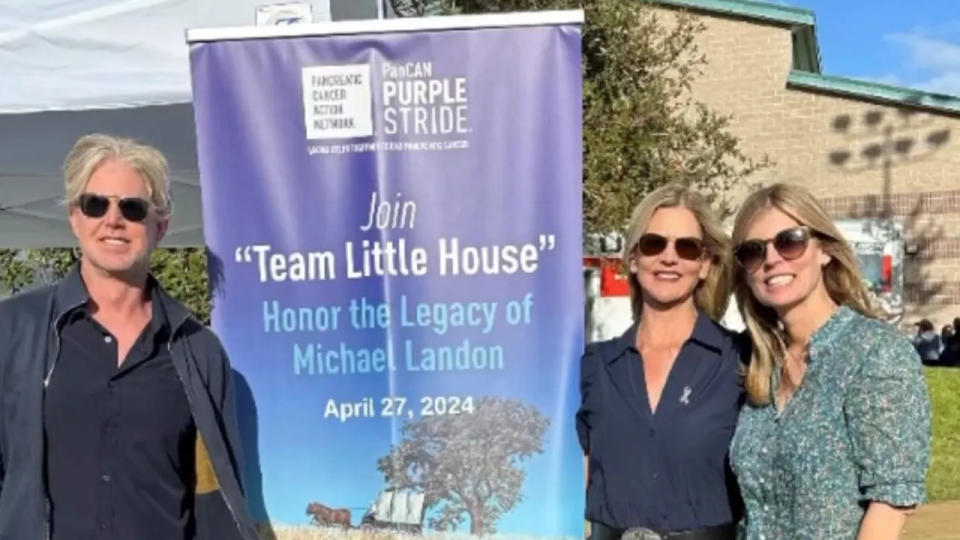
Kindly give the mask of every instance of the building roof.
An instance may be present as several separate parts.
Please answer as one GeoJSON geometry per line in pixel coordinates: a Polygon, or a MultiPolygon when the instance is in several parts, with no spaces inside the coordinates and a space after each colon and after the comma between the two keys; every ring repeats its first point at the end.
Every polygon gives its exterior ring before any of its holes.
{"type": "Polygon", "coordinates": [[[893,104],[915,108],[928,109],[955,114],[960,114],[960,98],[948,95],[848,78],[794,70],[788,76],[788,86],[840,95],[850,96],[859,99],[893,104]]]}
{"type": "Polygon", "coordinates": [[[653,0],[658,4],[674,6],[695,11],[726,15],[731,17],[762,21],[768,23],[788,27],[791,31],[793,38],[793,68],[818,74],[821,70],[820,57],[816,32],[814,12],[808,9],[751,0],[653,0]]]}
{"type": "Polygon", "coordinates": [[[715,13],[725,13],[736,16],[761,20],[788,25],[805,25],[814,26],[814,11],[802,8],[752,0],[654,0],[660,4],[668,4],[695,10],[709,11],[715,13]]]}
{"type": "Polygon", "coordinates": [[[752,0],[653,0],[658,4],[672,6],[710,14],[752,20],[786,27],[790,29],[793,37],[793,62],[787,85],[800,89],[828,93],[868,101],[887,103],[897,106],[923,109],[955,115],[960,113],[960,98],[916,89],[876,83],[843,77],[822,74],[814,11],[807,9],[752,0]]]}

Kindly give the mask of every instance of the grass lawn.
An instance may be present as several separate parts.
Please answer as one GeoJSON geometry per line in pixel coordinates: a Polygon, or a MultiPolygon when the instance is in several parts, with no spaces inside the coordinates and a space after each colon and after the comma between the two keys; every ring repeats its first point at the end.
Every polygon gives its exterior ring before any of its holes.
{"type": "Polygon", "coordinates": [[[933,432],[932,457],[928,477],[928,497],[931,502],[937,501],[960,500],[960,368],[926,368],[927,379],[932,403],[933,432]]]}

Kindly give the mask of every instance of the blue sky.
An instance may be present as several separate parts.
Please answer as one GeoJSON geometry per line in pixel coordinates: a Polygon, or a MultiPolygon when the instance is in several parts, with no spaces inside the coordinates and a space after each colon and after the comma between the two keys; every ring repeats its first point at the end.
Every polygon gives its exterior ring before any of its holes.
{"type": "Polygon", "coordinates": [[[790,0],[777,2],[815,11],[823,70],[826,74],[864,79],[960,96],[960,0],[790,0]]]}

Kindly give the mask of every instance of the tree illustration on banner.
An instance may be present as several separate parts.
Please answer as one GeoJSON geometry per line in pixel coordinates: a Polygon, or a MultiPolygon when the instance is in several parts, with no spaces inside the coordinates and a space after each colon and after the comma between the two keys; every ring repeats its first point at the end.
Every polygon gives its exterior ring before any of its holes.
{"type": "Polygon", "coordinates": [[[478,401],[474,414],[431,416],[406,422],[402,428],[403,440],[378,461],[378,466],[390,488],[415,489],[424,492],[424,508],[432,511],[428,526],[440,531],[455,530],[469,516],[471,534],[488,534],[496,532],[496,521],[522,499],[522,488],[526,474],[522,467],[523,460],[542,452],[543,438],[550,421],[534,407],[512,399],[485,397],[478,401]]]}

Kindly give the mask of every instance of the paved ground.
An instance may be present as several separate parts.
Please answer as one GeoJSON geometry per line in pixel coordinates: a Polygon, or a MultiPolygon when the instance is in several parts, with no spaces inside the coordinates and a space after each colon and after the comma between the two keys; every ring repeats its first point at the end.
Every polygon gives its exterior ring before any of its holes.
{"type": "Polygon", "coordinates": [[[960,540],[960,501],[924,505],[914,514],[907,523],[906,532],[903,537],[904,540],[960,540]]]}

